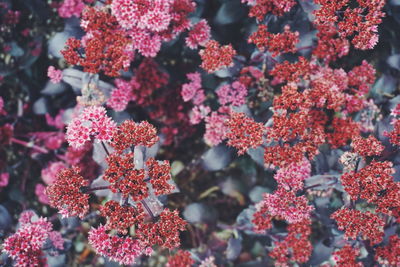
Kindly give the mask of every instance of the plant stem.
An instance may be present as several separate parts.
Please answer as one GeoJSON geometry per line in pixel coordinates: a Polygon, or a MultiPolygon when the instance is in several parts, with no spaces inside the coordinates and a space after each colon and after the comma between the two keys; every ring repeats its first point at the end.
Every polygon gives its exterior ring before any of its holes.
{"type": "Polygon", "coordinates": [[[32,142],[28,142],[14,138],[13,136],[11,139],[11,142],[22,145],[28,148],[32,148],[32,149],[37,151],[38,152],[46,154],[50,152],[46,149],[42,147],[40,147],[36,145],[32,142]]]}

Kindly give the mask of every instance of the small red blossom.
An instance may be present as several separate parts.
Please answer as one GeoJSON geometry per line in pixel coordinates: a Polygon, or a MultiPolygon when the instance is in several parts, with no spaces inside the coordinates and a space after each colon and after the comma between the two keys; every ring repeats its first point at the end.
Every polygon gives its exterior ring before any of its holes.
{"type": "Polygon", "coordinates": [[[353,140],[351,144],[355,152],[362,156],[377,156],[381,155],[381,154],[384,149],[384,147],[379,140],[378,140],[372,135],[371,134],[368,138],[356,137],[353,140]]]}
{"type": "Polygon", "coordinates": [[[101,215],[107,218],[107,222],[105,226],[104,226],[107,230],[111,230],[115,229],[122,234],[127,234],[128,230],[131,226],[139,224],[140,222],[144,220],[144,211],[142,206],[139,202],[136,207],[128,206],[121,206],[117,201],[110,200],[105,205],[100,208],[101,215]]]}
{"type": "Polygon", "coordinates": [[[260,22],[264,18],[266,14],[271,13],[277,16],[282,16],[285,12],[289,12],[292,7],[296,5],[296,1],[290,0],[256,0],[254,5],[250,8],[249,17],[256,17],[260,22]]]}
{"type": "Polygon", "coordinates": [[[290,52],[295,53],[296,49],[295,45],[299,42],[299,32],[290,32],[290,28],[287,24],[284,28],[284,32],[282,33],[273,34],[269,33],[266,25],[259,25],[259,26],[256,32],[252,34],[249,38],[249,43],[254,43],[260,51],[264,51],[266,49],[271,52],[274,57],[282,53],[288,53],[290,52]]]}
{"type": "Polygon", "coordinates": [[[332,122],[332,127],[334,130],[334,132],[328,134],[328,141],[332,146],[333,148],[337,148],[346,145],[348,141],[357,136],[359,136],[360,128],[359,124],[355,122],[350,118],[341,118],[335,117],[332,122]]]}
{"type": "Polygon", "coordinates": [[[178,250],[176,254],[172,256],[169,257],[167,262],[166,267],[187,267],[192,266],[195,262],[192,258],[190,253],[189,251],[179,250],[178,250]]]}
{"type": "Polygon", "coordinates": [[[318,40],[317,46],[312,52],[312,54],[328,63],[342,57],[347,55],[350,50],[350,44],[348,40],[338,37],[339,33],[336,27],[331,23],[322,25],[318,25],[315,27],[319,30],[317,34],[318,40]]]}
{"type": "Polygon", "coordinates": [[[389,240],[389,242],[386,246],[377,248],[376,250],[376,254],[375,258],[377,259],[380,264],[387,266],[399,266],[400,264],[400,238],[396,235],[392,235],[389,240]]]}
{"type": "Polygon", "coordinates": [[[150,178],[150,182],[155,192],[155,195],[170,194],[175,187],[168,182],[171,178],[171,168],[169,162],[167,161],[160,162],[155,160],[154,158],[149,158],[146,163],[148,169],[148,173],[150,178]]]}
{"type": "Polygon", "coordinates": [[[81,42],[73,38],[69,38],[66,44],[66,48],[62,52],[65,59],[69,64],[82,66],[85,72],[96,73],[103,71],[106,75],[114,77],[119,76],[121,70],[127,70],[133,54],[130,40],[124,31],[120,29],[116,18],[107,11],[94,8],[88,8],[82,13],[83,28],[87,33],[84,39],[81,42]]]}
{"type": "Polygon", "coordinates": [[[333,257],[336,263],[336,266],[341,267],[361,267],[364,265],[360,262],[356,262],[358,256],[359,258],[360,254],[360,250],[349,245],[345,245],[344,247],[339,250],[334,252],[333,257]]]}
{"type": "Polygon", "coordinates": [[[303,150],[301,146],[297,144],[291,147],[289,144],[284,144],[283,146],[279,145],[265,147],[264,154],[264,163],[267,168],[272,168],[279,167],[283,168],[288,166],[289,164],[299,162],[303,159],[304,155],[303,150]]]}
{"type": "Polygon", "coordinates": [[[159,139],[157,135],[157,131],[155,127],[146,121],[143,121],[139,123],[135,123],[134,121],[130,120],[126,120],[118,126],[116,131],[114,132],[113,139],[111,143],[112,147],[119,151],[122,151],[128,148],[139,145],[149,147],[153,146],[159,139]]]}
{"type": "Polygon", "coordinates": [[[345,237],[348,239],[356,239],[358,235],[363,237],[361,238],[370,240],[372,244],[377,244],[381,242],[384,235],[383,228],[385,224],[384,220],[377,215],[370,212],[363,212],[356,210],[352,210],[344,208],[339,210],[332,214],[331,218],[336,220],[339,229],[345,232],[345,237]]]}
{"type": "Polygon", "coordinates": [[[142,240],[151,246],[154,245],[158,245],[164,248],[172,249],[180,245],[179,231],[185,230],[186,223],[183,219],[179,217],[178,210],[171,211],[168,209],[164,209],[160,215],[158,221],[155,223],[145,223],[139,225],[137,234],[139,239],[142,240]]]}
{"type": "Polygon", "coordinates": [[[201,67],[210,73],[214,72],[224,67],[229,67],[233,65],[233,58],[236,54],[236,52],[231,45],[220,46],[218,42],[214,40],[209,40],[206,44],[204,49],[199,52],[202,62],[201,67]]]}
{"type": "Polygon", "coordinates": [[[275,259],[275,266],[288,266],[289,263],[304,263],[308,261],[311,255],[312,251],[312,245],[309,239],[311,232],[311,221],[308,219],[306,219],[297,223],[291,224],[288,227],[288,234],[283,241],[276,242],[273,250],[268,254],[275,259]]]}
{"type": "Polygon", "coordinates": [[[243,154],[250,148],[255,148],[263,143],[263,139],[264,127],[262,123],[256,123],[253,119],[246,117],[244,113],[238,113],[232,112],[229,119],[225,123],[228,128],[228,133],[227,131],[226,137],[228,140],[228,145],[234,147],[238,150],[239,155],[243,154]]]}
{"type": "Polygon", "coordinates": [[[294,63],[291,63],[287,61],[280,63],[276,64],[270,73],[274,78],[273,83],[293,82],[299,82],[300,78],[307,79],[309,76],[311,71],[310,64],[307,59],[303,57],[299,57],[298,61],[294,63]]]}
{"type": "Polygon", "coordinates": [[[65,169],[61,170],[55,182],[47,187],[46,192],[47,196],[49,197],[50,205],[55,208],[59,209],[60,213],[66,216],[78,216],[81,218],[83,218],[89,210],[89,195],[82,193],[81,188],[88,186],[88,180],[85,180],[80,174],[80,169],[76,167],[71,169],[65,169]]]}
{"type": "Polygon", "coordinates": [[[378,162],[374,160],[368,165],[357,172],[350,172],[342,174],[341,180],[345,190],[354,201],[360,198],[366,200],[370,203],[376,204],[378,207],[378,211],[392,215],[393,210],[400,208],[400,193],[399,189],[400,187],[398,183],[394,182],[393,177],[394,171],[392,163],[388,161],[378,162]]]}
{"type": "Polygon", "coordinates": [[[392,145],[400,146],[400,120],[398,119],[397,119],[392,122],[393,128],[393,130],[389,132],[388,132],[383,133],[389,138],[390,143],[394,144],[392,145]]]}
{"type": "Polygon", "coordinates": [[[348,82],[349,86],[356,88],[356,90],[353,90],[355,94],[362,95],[364,95],[368,93],[372,84],[374,84],[376,71],[374,67],[365,60],[363,60],[361,65],[359,66],[355,66],[348,74],[348,82]]]}
{"type": "Polygon", "coordinates": [[[147,185],[145,181],[145,171],[142,169],[135,169],[134,161],[134,157],[133,153],[121,155],[114,153],[107,157],[108,168],[104,171],[104,179],[112,184],[110,188],[112,192],[117,193],[117,192],[122,193],[123,198],[131,197],[135,201],[139,201],[145,199],[149,194],[147,185]]]}

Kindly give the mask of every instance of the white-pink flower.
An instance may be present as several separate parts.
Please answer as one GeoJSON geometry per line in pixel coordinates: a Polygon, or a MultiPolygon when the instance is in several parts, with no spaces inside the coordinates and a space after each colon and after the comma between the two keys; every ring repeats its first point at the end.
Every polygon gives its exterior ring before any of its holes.
{"type": "Polygon", "coordinates": [[[62,72],[61,70],[57,70],[54,66],[49,66],[47,74],[50,79],[52,83],[59,83],[62,79],[62,72]]]}
{"type": "Polygon", "coordinates": [[[104,107],[96,106],[91,106],[84,109],[81,114],[73,119],[67,127],[66,138],[70,145],[75,148],[78,148],[82,146],[93,137],[100,141],[110,141],[112,137],[113,133],[116,129],[116,124],[111,118],[106,115],[106,110],[104,107]]]}

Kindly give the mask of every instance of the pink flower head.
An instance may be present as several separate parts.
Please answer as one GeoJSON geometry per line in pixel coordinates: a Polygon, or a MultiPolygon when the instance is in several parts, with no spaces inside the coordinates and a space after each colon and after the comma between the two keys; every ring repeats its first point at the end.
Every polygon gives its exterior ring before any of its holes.
{"type": "Polygon", "coordinates": [[[47,184],[45,185],[50,185],[54,183],[57,179],[57,176],[60,171],[67,168],[67,167],[63,162],[59,161],[57,162],[53,162],[49,164],[46,168],[42,169],[41,174],[42,180],[47,184]]]}
{"type": "Polygon", "coordinates": [[[113,14],[116,18],[118,22],[123,28],[130,29],[137,27],[141,29],[147,29],[155,32],[159,32],[167,29],[169,25],[172,18],[169,13],[173,0],[114,0],[111,5],[111,9],[113,14]]]}
{"type": "Polygon", "coordinates": [[[107,105],[116,111],[121,111],[125,110],[130,100],[131,101],[133,97],[132,91],[133,89],[131,83],[121,79],[116,79],[115,82],[117,88],[112,91],[110,97],[107,101],[107,105]]]}
{"type": "Polygon", "coordinates": [[[159,35],[155,34],[151,34],[151,33],[144,30],[136,29],[130,31],[130,36],[132,37],[133,45],[139,52],[141,54],[146,57],[155,57],[159,51],[161,47],[162,41],[162,39],[159,35]]]}
{"type": "Polygon", "coordinates": [[[218,96],[220,104],[222,105],[226,105],[230,104],[234,106],[240,106],[244,104],[245,104],[247,94],[247,90],[246,86],[241,83],[237,81],[236,81],[229,85],[224,85],[219,88],[216,92],[218,96]]]}
{"type": "Polygon", "coordinates": [[[116,128],[116,124],[111,118],[106,115],[106,111],[104,107],[90,106],[82,111],[82,113],[71,121],[67,128],[67,140],[71,146],[76,148],[80,147],[90,140],[91,136],[95,137],[100,141],[110,141],[114,132],[116,128]]]}
{"type": "Polygon", "coordinates": [[[43,184],[39,183],[40,184],[36,184],[35,189],[35,194],[38,198],[39,202],[46,205],[49,205],[49,199],[47,195],[46,194],[46,188],[43,184]]]}
{"type": "Polygon", "coordinates": [[[187,74],[187,78],[191,81],[189,83],[183,84],[181,94],[182,97],[185,102],[189,101],[193,99],[200,98],[200,101],[197,99],[196,103],[200,104],[204,99],[205,98],[201,97],[201,94],[205,95],[204,94],[200,88],[201,88],[201,77],[200,73],[196,72],[192,73],[187,74]]]}
{"type": "Polygon", "coordinates": [[[202,105],[194,106],[190,114],[190,123],[194,125],[200,123],[211,111],[210,107],[202,105]]]}
{"type": "Polygon", "coordinates": [[[55,67],[53,66],[49,66],[48,71],[48,76],[50,79],[52,83],[59,83],[62,79],[62,71],[60,70],[55,69],[55,67]]]}
{"type": "Polygon", "coordinates": [[[229,128],[225,125],[225,121],[229,118],[228,117],[227,115],[219,114],[216,112],[212,112],[209,116],[205,118],[206,126],[206,131],[204,135],[204,138],[207,144],[211,146],[215,146],[222,142],[226,137],[226,134],[229,128]]]}
{"type": "Polygon", "coordinates": [[[85,5],[83,1],[81,0],[64,0],[62,4],[58,9],[59,16],[63,18],[69,18],[73,16],[80,17],[83,9],[85,8],[85,5]]]}
{"type": "Polygon", "coordinates": [[[5,173],[1,173],[0,176],[0,188],[2,187],[6,187],[8,185],[9,181],[9,173],[7,172],[3,172],[5,173]]]}
{"type": "Polygon", "coordinates": [[[131,265],[135,263],[136,258],[143,254],[144,249],[145,249],[139,241],[128,236],[126,237],[112,236],[106,233],[106,229],[104,226],[100,226],[97,228],[92,228],[89,233],[89,237],[88,237],[90,245],[94,248],[97,253],[121,264],[131,265]]]}
{"type": "Polygon", "coordinates": [[[6,239],[3,244],[3,251],[9,255],[14,260],[16,266],[30,267],[31,266],[46,266],[46,259],[42,249],[52,230],[52,224],[42,217],[36,219],[36,214],[30,211],[27,215],[21,214],[21,218],[26,217],[21,221],[21,226],[16,233],[6,239]]]}
{"type": "Polygon", "coordinates": [[[274,177],[278,184],[287,190],[291,190],[296,191],[303,189],[303,181],[311,176],[311,165],[309,161],[305,158],[300,162],[292,163],[288,165],[288,166],[284,168],[280,168],[277,172],[274,177]]]}
{"type": "Polygon", "coordinates": [[[58,129],[64,129],[65,124],[64,123],[62,118],[64,111],[65,110],[60,110],[60,112],[55,116],[57,117],[53,118],[47,112],[45,115],[47,124],[50,126],[52,126],[58,129]]]}
{"type": "Polygon", "coordinates": [[[185,40],[188,47],[192,49],[197,49],[199,45],[200,46],[205,46],[205,44],[209,41],[210,37],[210,27],[205,19],[203,19],[196,24],[195,24],[188,34],[188,36],[185,40]]]}

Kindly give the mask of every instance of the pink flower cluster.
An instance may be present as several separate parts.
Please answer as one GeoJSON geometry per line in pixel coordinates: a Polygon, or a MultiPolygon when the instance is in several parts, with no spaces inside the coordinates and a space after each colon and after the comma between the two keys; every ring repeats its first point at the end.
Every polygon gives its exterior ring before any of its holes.
{"type": "Polygon", "coordinates": [[[52,83],[59,83],[62,79],[62,71],[60,70],[55,69],[55,67],[53,66],[49,66],[47,75],[51,80],[52,83]]]}
{"type": "Polygon", "coordinates": [[[256,205],[256,209],[259,210],[266,208],[270,216],[285,220],[289,223],[296,223],[301,221],[310,217],[310,213],[314,210],[313,206],[310,206],[306,203],[308,202],[305,196],[301,196],[297,197],[293,191],[287,191],[283,188],[279,188],[272,194],[264,194],[263,200],[256,205]]]}
{"type": "Polygon", "coordinates": [[[191,100],[195,105],[199,105],[204,102],[205,98],[204,90],[202,89],[201,88],[201,76],[199,72],[193,72],[195,73],[191,73],[187,74],[187,78],[191,81],[189,83],[183,84],[181,92],[181,95],[184,101],[187,102],[191,100]]]}
{"type": "Polygon", "coordinates": [[[52,231],[52,224],[45,218],[39,217],[39,219],[33,211],[26,211],[21,214],[20,221],[20,226],[16,233],[6,239],[3,245],[3,251],[9,255],[15,262],[16,266],[28,267],[33,266],[46,266],[46,259],[42,249],[48,239],[52,242],[53,246],[58,249],[63,249],[63,241],[61,236],[58,232],[52,231]]]}
{"type": "Polygon", "coordinates": [[[227,131],[228,133],[228,128],[225,124],[226,120],[230,117],[225,114],[221,114],[217,112],[212,112],[210,115],[205,118],[206,126],[206,130],[204,136],[205,142],[211,146],[215,146],[222,142],[226,137],[227,131]]]}
{"type": "Polygon", "coordinates": [[[311,165],[309,161],[304,157],[303,161],[289,164],[287,167],[279,169],[274,176],[275,179],[278,183],[280,185],[287,190],[292,190],[295,192],[299,190],[303,189],[304,184],[303,183],[304,180],[310,177],[311,173],[311,165]]]}
{"type": "Polygon", "coordinates": [[[146,252],[146,254],[151,254],[152,251],[151,248],[144,248],[142,244],[136,239],[132,238],[128,236],[126,237],[112,236],[107,234],[105,226],[99,226],[101,227],[91,229],[88,237],[90,245],[101,255],[109,258],[114,261],[124,264],[129,265],[134,264],[136,259],[140,256],[146,252]]]}
{"type": "Polygon", "coordinates": [[[85,5],[83,1],[81,0],[64,0],[60,7],[58,9],[59,16],[63,18],[69,18],[73,16],[80,17],[82,12],[85,7],[85,5]]]}
{"type": "Polygon", "coordinates": [[[189,32],[188,35],[185,40],[188,47],[192,49],[197,49],[199,45],[200,46],[205,46],[206,44],[209,40],[211,35],[210,32],[211,28],[208,24],[207,20],[203,19],[196,24],[195,24],[189,32]]]}
{"type": "Polygon", "coordinates": [[[126,81],[122,79],[116,79],[114,82],[116,86],[116,88],[112,91],[110,96],[107,101],[107,106],[108,106],[116,111],[121,111],[125,110],[129,102],[135,99],[134,95],[133,94],[133,90],[138,89],[140,86],[136,81],[135,79],[131,79],[130,81],[126,81]]]}
{"type": "Polygon", "coordinates": [[[154,57],[158,52],[161,46],[161,41],[169,41],[181,32],[190,28],[191,24],[187,16],[191,12],[195,10],[195,3],[190,0],[114,0],[111,4],[111,10],[117,21],[129,34],[132,37],[133,45],[139,52],[145,56],[154,57]]]}
{"type": "Polygon", "coordinates": [[[62,161],[59,161],[55,162],[51,162],[46,168],[42,169],[41,174],[42,179],[45,183],[46,185],[50,185],[54,183],[57,179],[57,176],[60,171],[67,168],[67,166],[62,161]]]}
{"type": "Polygon", "coordinates": [[[240,81],[236,81],[229,85],[230,84],[222,85],[216,92],[217,94],[219,99],[219,103],[223,106],[231,104],[231,105],[236,106],[240,106],[246,103],[246,97],[248,92],[246,86],[239,82],[240,81]]]}
{"type": "Polygon", "coordinates": [[[76,117],[71,121],[67,127],[66,138],[70,145],[75,148],[78,148],[84,145],[92,136],[97,138],[100,141],[110,141],[114,132],[116,128],[116,124],[111,118],[106,115],[106,111],[104,107],[95,106],[91,106],[84,109],[80,115],[76,117]]]}
{"type": "Polygon", "coordinates": [[[4,173],[0,173],[0,188],[5,187],[8,185],[9,181],[9,173],[7,172],[2,172],[4,173]]]}

